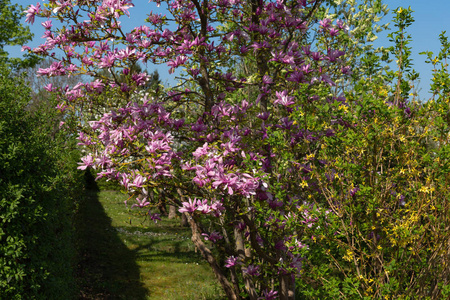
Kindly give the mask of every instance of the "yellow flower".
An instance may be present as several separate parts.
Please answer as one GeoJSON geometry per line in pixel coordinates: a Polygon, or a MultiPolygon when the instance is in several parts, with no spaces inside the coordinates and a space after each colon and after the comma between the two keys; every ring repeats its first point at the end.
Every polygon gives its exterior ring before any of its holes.
{"type": "Polygon", "coordinates": [[[353,258],[353,253],[349,248],[346,252],[346,255],[343,256],[343,259],[350,262],[353,258]]]}
{"type": "Polygon", "coordinates": [[[303,180],[300,185],[302,188],[308,187],[308,183],[304,180],[303,180]]]}
{"type": "Polygon", "coordinates": [[[346,114],[348,111],[348,107],[344,105],[340,105],[339,108],[339,110],[343,110],[346,114]]]}
{"type": "Polygon", "coordinates": [[[423,186],[418,190],[421,192],[425,193],[429,193],[430,191],[428,187],[424,186],[423,186]]]}

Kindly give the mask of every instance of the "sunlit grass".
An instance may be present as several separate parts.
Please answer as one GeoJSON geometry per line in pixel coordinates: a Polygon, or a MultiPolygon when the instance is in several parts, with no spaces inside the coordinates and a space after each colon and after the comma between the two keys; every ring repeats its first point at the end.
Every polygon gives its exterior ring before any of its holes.
{"type": "Polygon", "coordinates": [[[86,218],[92,220],[84,222],[80,229],[89,231],[87,235],[91,235],[88,243],[80,246],[87,254],[88,260],[80,264],[83,271],[90,271],[91,280],[86,279],[80,284],[85,286],[83,299],[100,299],[104,296],[109,299],[224,299],[223,293],[217,283],[209,267],[195,251],[190,239],[190,229],[181,227],[179,219],[171,220],[164,218],[156,224],[144,215],[147,210],[131,209],[126,209],[124,202],[128,197],[116,191],[103,191],[89,194],[87,206],[92,206],[96,201],[102,204],[84,211],[86,218]],[[84,266],[86,262],[90,262],[90,266],[84,266]],[[93,284],[97,286],[88,286],[93,284]]]}

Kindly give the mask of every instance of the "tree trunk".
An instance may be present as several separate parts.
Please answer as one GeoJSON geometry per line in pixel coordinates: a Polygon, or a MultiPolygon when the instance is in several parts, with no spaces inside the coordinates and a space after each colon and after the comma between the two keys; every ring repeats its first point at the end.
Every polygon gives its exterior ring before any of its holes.
{"type": "Polygon", "coordinates": [[[176,211],[176,207],[173,205],[169,205],[169,210],[168,219],[173,219],[175,218],[177,214],[176,211]]]}
{"type": "MultiPolygon", "coordinates": [[[[250,258],[251,253],[245,249],[243,236],[239,229],[235,228],[234,231],[236,247],[237,252],[241,260],[245,260],[245,258],[250,258]]],[[[258,296],[255,289],[253,282],[250,277],[246,274],[243,274],[243,276],[245,288],[248,294],[249,294],[250,300],[257,300],[258,296]]]]}
{"type": "Polygon", "coordinates": [[[182,214],[181,217],[181,226],[184,227],[185,227],[189,226],[188,220],[185,214],[182,214]]]}
{"type": "Polygon", "coordinates": [[[295,281],[292,277],[292,276],[288,274],[286,275],[280,275],[279,280],[280,278],[280,300],[295,300],[295,281]]]}
{"type": "Polygon", "coordinates": [[[221,270],[216,260],[212,254],[209,248],[207,248],[202,239],[198,226],[196,222],[189,214],[185,212],[186,217],[191,227],[192,233],[192,240],[194,244],[209,264],[227,296],[228,299],[233,300],[239,300],[240,298],[239,294],[235,291],[233,287],[228,280],[225,275],[221,270]]]}

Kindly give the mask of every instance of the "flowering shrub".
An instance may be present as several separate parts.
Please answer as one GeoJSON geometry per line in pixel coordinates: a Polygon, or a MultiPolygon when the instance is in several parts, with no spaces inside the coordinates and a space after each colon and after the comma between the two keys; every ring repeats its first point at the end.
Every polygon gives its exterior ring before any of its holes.
{"type": "MultiPolygon", "coordinates": [[[[426,167],[440,156],[438,151],[430,152],[425,139],[438,129],[426,124],[430,116],[428,106],[407,102],[408,80],[404,80],[404,73],[411,73],[403,31],[409,21],[408,11],[399,13],[399,47],[391,51],[399,59],[399,72],[382,75],[381,57],[363,44],[365,37],[373,38],[374,26],[355,26],[355,19],[339,20],[348,5],[335,1],[296,1],[228,0],[213,1],[177,0],[166,2],[168,16],[151,11],[145,23],[124,34],[119,19],[130,14],[133,3],[127,0],[53,2],[29,7],[27,18],[32,23],[37,15],[45,17],[45,43],[35,49],[25,48],[37,54],[53,56],[56,48],[65,56],[38,74],[50,76],[80,74],[92,75],[93,81],[54,91],[60,99],[59,109],[80,118],[79,144],[89,150],[78,169],[95,168],[99,176],[118,181],[137,202],[133,206],[151,208],[161,200],[153,195],[162,187],[174,196],[172,201],[187,218],[192,230],[192,241],[208,261],[229,299],[293,299],[296,293],[321,299],[328,297],[396,297],[420,294],[434,296],[441,292],[437,285],[447,282],[447,272],[434,281],[428,278],[431,268],[423,268],[426,262],[443,271],[444,249],[433,246],[447,239],[447,203],[443,202],[438,213],[436,199],[447,199],[442,172],[426,167]],[[168,65],[170,73],[183,69],[179,85],[157,92],[139,90],[149,77],[145,72],[133,72],[130,66],[139,61],[168,65]],[[387,81],[396,78],[398,83],[392,90],[394,102],[387,97],[391,88],[387,81]],[[66,26],[53,29],[52,19],[62,21],[66,26]],[[101,77],[98,69],[107,69],[113,76],[101,77]]],[[[371,16],[378,16],[386,9],[374,0],[371,16]]],[[[361,20],[373,20],[361,14],[361,20]]]]}

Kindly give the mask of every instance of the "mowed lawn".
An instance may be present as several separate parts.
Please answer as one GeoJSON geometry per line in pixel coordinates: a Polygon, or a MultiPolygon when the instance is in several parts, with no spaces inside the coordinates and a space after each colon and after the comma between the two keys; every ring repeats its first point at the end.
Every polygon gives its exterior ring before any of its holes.
{"type": "Polygon", "coordinates": [[[88,191],[84,200],[79,207],[78,218],[76,222],[79,257],[78,261],[77,276],[80,289],[79,299],[193,299],[224,299],[224,295],[207,263],[203,262],[200,254],[195,252],[190,239],[190,229],[181,227],[179,219],[170,220],[164,218],[156,224],[144,215],[147,210],[127,209],[124,203],[128,196],[115,191],[88,191]]]}

